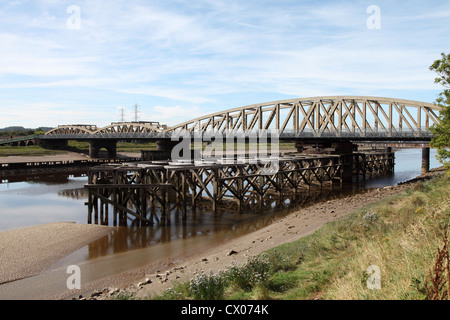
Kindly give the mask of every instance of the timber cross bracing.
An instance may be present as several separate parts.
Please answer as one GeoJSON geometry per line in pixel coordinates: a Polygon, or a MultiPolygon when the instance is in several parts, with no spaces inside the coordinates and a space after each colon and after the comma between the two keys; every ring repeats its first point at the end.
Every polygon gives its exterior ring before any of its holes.
{"type": "Polygon", "coordinates": [[[333,184],[337,183],[342,186],[346,166],[352,174],[364,177],[368,175],[392,173],[395,158],[391,152],[378,152],[376,153],[359,153],[351,155],[350,162],[338,155],[292,156],[279,157],[278,170],[270,174],[263,174],[263,170],[272,164],[262,161],[250,163],[212,164],[128,163],[120,165],[105,165],[92,168],[89,172],[88,182],[85,186],[88,190],[88,219],[91,224],[93,215],[108,216],[108,210],[112,210],[115,221],[118,213],[148,224],[169,224],[171,209],[181,210],[183,219],[185,219],[189,207],[191,211],[198,207],[208,207],[215,214],[223,208],[245,212],[264,207],[271,208],[274,203],[282,204],[285,199],[295,200],[304,191],[308,193],[313,189],[333,188],[333,184]]]}
{"type": "Polygon", "coordinates": [[[280,134],[280,138],[296,138],[307,137],[330,138],[336,137],[363,138],[400,138],[404,137],[417,138],[431,138],[429,128],[433,125],[439,123],[439,114],[440,107],[434,104],[408,100],[376,97],[340,96],[330,96],[285,100],[252,105],[219,112],[200,117],[168,128],[156,122],[141,122],[115,123],[103,128],[98,128],[94,126],[76,125],[60,126],[46,133],[47,138],[62,136],[105,138],[109,136],[115,138],[159,138],[170,138],[170,134],[184,130],[192,133],[199,132],[239,133],[254,132],[265,130],[274,130],[280,134]]]}

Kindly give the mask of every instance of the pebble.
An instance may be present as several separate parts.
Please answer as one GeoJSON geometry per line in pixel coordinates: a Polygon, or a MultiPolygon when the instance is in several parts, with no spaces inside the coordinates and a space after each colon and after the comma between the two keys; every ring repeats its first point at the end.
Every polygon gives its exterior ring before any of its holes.
{"type": "Polygon", "coordinates": [[[113,294],[119,293],[120,291],[120,289],[119,288],[115,288],[113,289],[108,293],[112,295],[113,294]]]}
{"type": "MultiPolygon", "coordinates": [[[[136,285],[139,287],[152,283],[152,281],[148,278],[147,278],[142,282],[140,282],[136,285]]],[[[118,290],[117,288],[116,290],[118,290]]]]}

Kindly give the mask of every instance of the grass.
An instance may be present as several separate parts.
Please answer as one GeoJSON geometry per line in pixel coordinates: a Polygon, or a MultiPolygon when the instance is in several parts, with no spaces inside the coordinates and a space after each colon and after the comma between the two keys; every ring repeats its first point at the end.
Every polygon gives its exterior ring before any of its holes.
{"type": "Polygon", "coordinates": [[[450,179],[445,177],[431,182],[421,182],[406,193],[365,208],[348,216],[328,224],[311,236],[275,249],[287,255],[301,251],[304,256],[304,262],[293,271],[288,272],[292,279],[296,280],[296,285],[292,288],[271,296],[281,299],[294,297],[302,299],[310,299],[318,296],[324,299],[425,299],[424,286],[427,280],[426,275],[433,266],[437,247],[442,243],[444,235],[449,226],[450,212],[450,179]],[[372,275],[367,272],[370,266],[378,266],[380,273],[381,289],[370,289],[367,282],[372,275]]]}
{"type": "Polygon", "coordinates": [[[310,236],[274,248],[257,257],[250,258],[245,264],[238,266],[230,266],[219,275],[209,275],[195,281],[179,284],[155,299],[201,299],[205,297],[219,297],[223,299],[249,300],[254,299],[280,299],[289,300],[296,299],[363,300],[417,300],[449,297],[450,285],[449,257],[446,234],[450,223],[450,177],[445,176],[416,184],[406,192],[384,200],[325,225],[310,236]],[[203,291],[202,295],[196,295],[192,287],[200,284],[203,291]],[[375,284],[374,279],[380,279],[378,288],[375,284]],[[211,289],[214,294],[208,294],[206,287],[211,289]],[[432,292],[433,288],[442,292],[432,292]],[[220,275],[223,281],[217,280],[220,275]]]}
{"type": "MultiPolygon", "coordinates": [[[[117,151],[120,152],[136,152],[140,153],[142,149],[143,150],[155,150],[156,148],[156,143],[140,143],[122,142],[118,142],[117,145],[117,151]]],[[[68,149],[74,151],[87,153],[89,149],[89,142],[77,141],[69,141],[68,144],[68,149]]]]}
{"type": "MultiPolygon", "coordinates": [[[[139,152],[142,150],[156,150],[156,143],[152,142],[145,143],[129,142],[117,142],[117,152],[139,152]]],[[[89,148],[89,142],[69,141],[68,146],[70,148],[82,151],[87,151],[89,148]]],[[[256,148],[256,144],[234,144],[234,150],[247,150],[256,148]]],[[[279,150],[285,150],[294,148],[294,143],[279,143],[279,150]]],[[[226,146],[219,144],[213,143],[209,148],[212,150],[222,150],[226,150],[226,146]]],[[[260,147],[263,151],[267,147],[269,151],[272,149],[268,146],[264,145],[261,148],[261,144],[260,147]]],[[[206,144],[203,144],[201,148],[206,149],[206,144]]],[[[194,149],[194,143],[190,146],[194,149]]]]}
{"type": "MultiPolygon", "coordinates": [[[[89,143],[82,141],[69,141],[67,150],[55,150],[45,149],[39,146],[0,146],[0,157],[13,156],[35,156],[52,155],[63,154],[69,151],[84,153],[89,153],[89,143]]],[[[152,142],[145,143],[123,142],[117,142],[117,152],[130,152],[139,153],[143,150],[156,150],[156,143],[152,142]]],[[[280,150],[293,149],[293,143],[280,143],[279,148],[280,150]]],[[[235,147],[236,150],[247,150],[251,147],[255,147],[247,144],[243,147],[235,147]]],[[[207,146],[203,146],[204,149],[207,146]]]]}
{"type": "MultiPolygon", "coordinates": [[[[83,153],[89,153],[89,142],[69,141],[67,150],[60,150],[46,149],[39,146],[34,145],[30,146],[0,146],[0,157],[15,156],[38,156],[53,155],[64,154],[69,151],[83,153]]],[[[135,152],[139,153],[143,150],[152,150],[156,149],[156,143],[135,143],[119,142],[117,145],[117,152],[135,152]]]]}
{"type": "Polygon", "coordinates": [[[52,150],[41,148],[43,147],[32,145],[34,146],[0,146],[0,157],[15,156],[37,156],[52,155],[63,154],[67,153],[67,151],[61,150],[52,150]]]}

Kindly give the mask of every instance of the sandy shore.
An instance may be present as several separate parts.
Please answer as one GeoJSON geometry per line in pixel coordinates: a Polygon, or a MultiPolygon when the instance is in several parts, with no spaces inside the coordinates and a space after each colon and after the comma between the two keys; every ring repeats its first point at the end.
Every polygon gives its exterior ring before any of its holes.
{"type": "Polygon", "coordinates": [[[36,275],[60,259],[90,243],[108,234],[111,229],[107,227],[96,225],[85,225],[68,222],[41,225],[2,232],[0,234],[0,284],[36,275]]]}
{"type": "Polygon", "coordinates": [[[68,153],[54,155],[38,156],[8,156],[0,158],[0,163],[20,163],[33,162],[37,162],[68,161],[83,160],[90,159],[87,155],[81,153],[71,152],[66,152],[68,153]]]}

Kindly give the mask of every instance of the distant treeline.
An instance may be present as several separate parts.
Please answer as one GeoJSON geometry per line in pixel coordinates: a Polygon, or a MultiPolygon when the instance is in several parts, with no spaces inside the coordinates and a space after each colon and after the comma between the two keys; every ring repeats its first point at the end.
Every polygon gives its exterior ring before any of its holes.
{"type": "Polygon", "coordinates": [[[19,126],[10,126],[12,127],[0,128],[0,137],[5,137],[5,136],[9,137],[14,136],[12,137],[21,136],[34,135],[43,134],[51,129],[52,128],[42,127],[34,129],[29,129],[19,126]]]}

